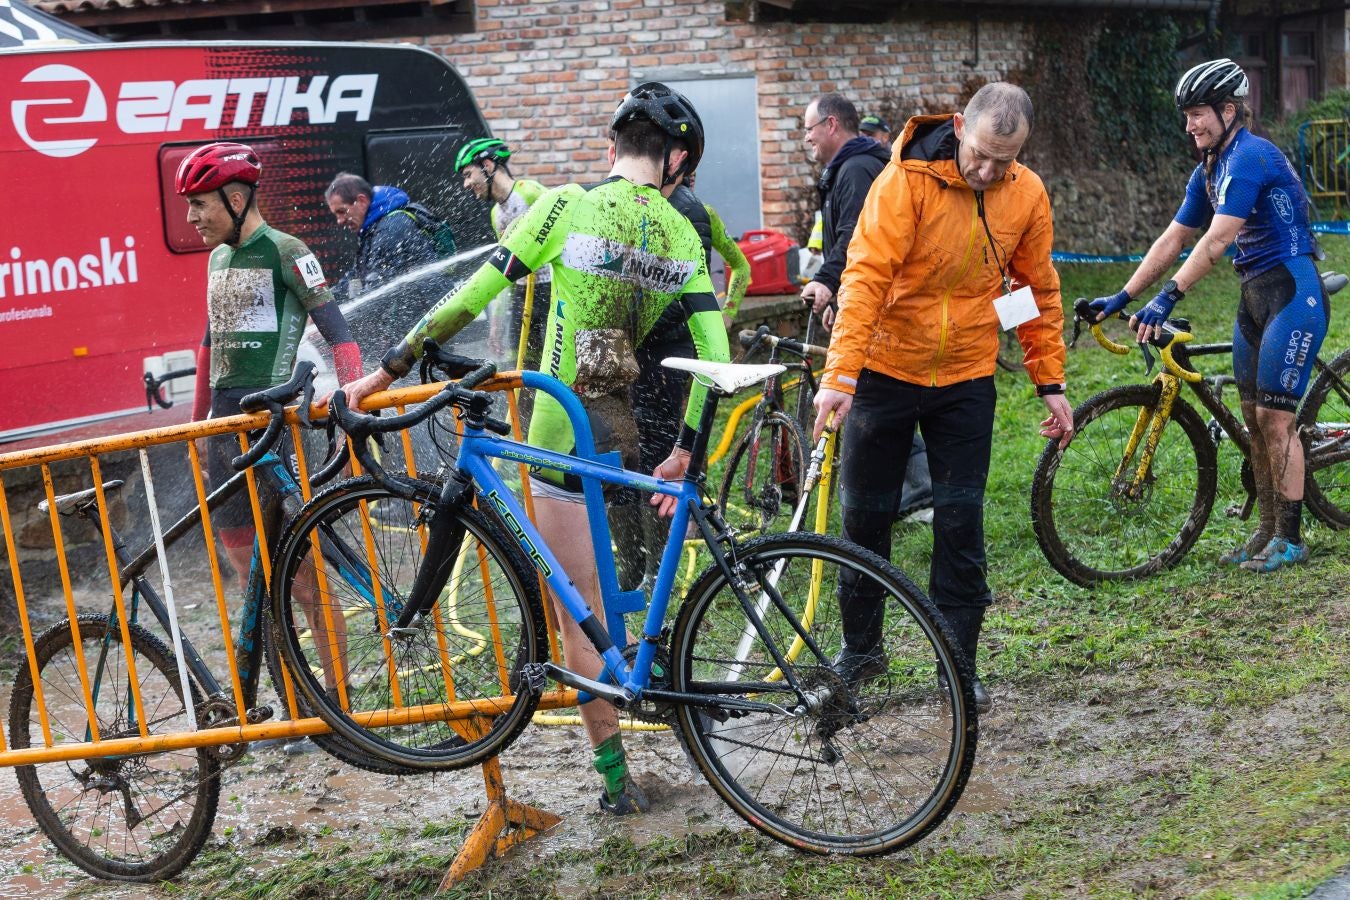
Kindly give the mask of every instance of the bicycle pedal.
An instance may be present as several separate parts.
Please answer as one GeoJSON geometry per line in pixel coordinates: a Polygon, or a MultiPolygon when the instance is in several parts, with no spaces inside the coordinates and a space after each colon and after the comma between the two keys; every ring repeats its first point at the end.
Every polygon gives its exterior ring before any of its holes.
{"type": "Polygon", "coordinates": [[[271,706],[263,706],[250,709],[246,712],[246,720],[248,724],[256,724],[270,720],[275,713],[271,706]]]}
{"type": "Polygon", "coordinates": [[[528,663],[520,669],[520,692],[537,696],[542,695],[548,682],[547,670],[545,664],[539,663],[528,663]]]}

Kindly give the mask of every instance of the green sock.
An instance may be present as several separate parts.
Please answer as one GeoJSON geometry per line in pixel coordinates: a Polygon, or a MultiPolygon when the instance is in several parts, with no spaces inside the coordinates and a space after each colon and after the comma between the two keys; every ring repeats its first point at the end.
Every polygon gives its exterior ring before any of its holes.
{"type": "Polygon", "coordinates": [[[615,734],[595,747],[593,764],[596,770],[604,779],[606,792],[610,802],[616,802],[623,793],[628,777],[628,770],[621,734],[615,734]]]}

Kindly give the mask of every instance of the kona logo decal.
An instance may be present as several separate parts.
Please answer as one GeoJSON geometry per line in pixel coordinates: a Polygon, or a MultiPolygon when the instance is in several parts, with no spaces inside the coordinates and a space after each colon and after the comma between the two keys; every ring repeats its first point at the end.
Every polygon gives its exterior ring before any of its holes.
{"type": "MultiPolygon", "coordinates": [[[[173,133],[188,130],[189,122],[207,131],[234,130],[289,125],[298,115],[311,124],[332,124],[343,114],[351,114],[355,122],[370,120],[379,75],[373,74],[314,75],[302,89],[300,76],[120,82],[112,117],[117,129],[126,134],[173,133]]],[[[46,86],[32,89],[33,96],[12,101],[10,111],[17,135],[31,148],[52,158],[74,157],[93,147],[103,129],[96,126],[109,121],[109,105],[102,88],[85,72],[65,64],[49,64],[38,67],[21,79],[21,83],[46,86]]]]}
{"type": "Polygon", "coordinates": [[[509,509],[495,490],[487,494],[488,498],[536,567],[546,578],[552,575],[552,570],[509,509]]]}

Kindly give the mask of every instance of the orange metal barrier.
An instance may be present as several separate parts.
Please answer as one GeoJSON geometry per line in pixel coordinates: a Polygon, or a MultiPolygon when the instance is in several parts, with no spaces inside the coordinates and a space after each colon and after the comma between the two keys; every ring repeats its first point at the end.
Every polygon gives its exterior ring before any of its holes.
{"type": "MultiPolygon", "coordinates": [[[[222,572],[196,439],[237,433],[241,452],[249,447],[246,432],[266,425],[267,414],[238,416],[0,455],[0,521],[41,735],[27,747],[12,747],[0,732],[0,766],[23,766],[49,762],[151,753],[325,733],[330,729],[319,718],[300,718],[289,673],[276,688],[292,721],[248,723],[229,614],[240,611],[236,588],[222,572]],[[168,637],[185,684],[179,616],[183,598],[174,595],[174,584],[188,583],[214,615],[214,629],[206,639],[199,636],[203,624],[195,622],[194,641],[234,705],[234,723],[218,727],[199,721],[191,703],[185,704],[187,729],[151,733],[131,652],[127,654],[128,680],[137,721],[136,734],[100,734],[91,687],[93,677],[79,637],[79,614],[116,612],[123,647],[132,647],[124,580],[114,544],[113,521],[148,528],[159,552],[158,579],[173,624],[168,637]],[[46,607],[68,617],[83,709],[85,735],[52,728],[36,645],[46,607]],[[164,454],[185,453],[191,480],[189,497],[156,495],[154,452],[162,474],[174,460],[164,454]],[[63,517],[57,510],[57,495],[93,488],[101,529],[92,529],[85,518],[63,517]],[[196,504],[202,507],[201,522],[167,549],[160,523],[161,507],[177,508],[172,521],[196,504]],[[63,606],[46,602],[33,569],[48,567],[53,560],[63,606]],[[208,578],[186,574],[194,561],[183,557],[191,550],[204,551],[208,578]],[[115,497],[105,490],[105,481],[125,474],[129,485],[115,497]],[[83,584],[76,584],[69,555],[80,546],[83,584]],[[28,502],[45,498],[46,513],[37,513],[28,502]],[[81,601],[87,589],[95,601],[81,601]]],[[[446,879],[446,887],[493,854],[558,823],[559,818],[507,799],[498,761],[483,765],[489,805],[446,879]]],[[[395,723],[462,719],[464,728],[483,727],[464,717],[495,711],[504,700],[479,700],[405,706],[399,698],[395,676],[392,709],[358,714],[357,719],[395,723]]],[[[427,385],[375,395],[364,404],[367,409],[395,406],[398,412],[433,395],[440,385],[427,385]]],[[[304,501],[310,500],[304,435],[293,409],[287,412],[304,501]]],[[[270,539],[253,470],[245,477],[256,533],[270,539]]],[[[519,387],[519,376],[507,372],[483,386],[484,390],[508,390],[513,423],[517,412],[513,388],[519,387]]],[[[540,710],[575,706],[576,692],[556,689],[542,696],[540,710]]],[[[263,577],[272,578],[268,539],[259,540],[263,577]]],[[[410,473],[416,475],[411,436],[403,432],[402,448],[410,473]]],[[[444,659],[447,696],[453,698],[453,660],[444,659]]],[[[556,636],[550,626],[550,650],[555,661],[561,657],[556,636]]],[[[529,490],[525,490],[527,510],[533,512],[529,490]]],[[[499,636],[493,651],[503,660],[499,636]]],[[[552,626],[551,602],[544,606],[552,626]]],[[[522,481],[528,485],[528,473],[521,467],[522,481]]],[[[489,596],[489,616],[496,616],[489,596]]]]}

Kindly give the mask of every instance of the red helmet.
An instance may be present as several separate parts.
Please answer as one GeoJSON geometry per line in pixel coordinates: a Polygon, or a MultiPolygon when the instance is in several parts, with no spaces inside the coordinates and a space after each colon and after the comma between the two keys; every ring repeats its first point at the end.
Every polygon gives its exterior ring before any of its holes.
{"type": "Polygon", "coordinates": [[[229,142],[219,142],[201,146],[184,158],[180,164],[175,177],[175,190],[179,195],[197,194],[220,188],[231,182],[240,182],[256,186],[261,172],[261,164],[257,155],[250,146],[229,142]]]}

